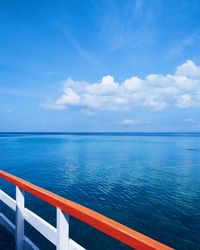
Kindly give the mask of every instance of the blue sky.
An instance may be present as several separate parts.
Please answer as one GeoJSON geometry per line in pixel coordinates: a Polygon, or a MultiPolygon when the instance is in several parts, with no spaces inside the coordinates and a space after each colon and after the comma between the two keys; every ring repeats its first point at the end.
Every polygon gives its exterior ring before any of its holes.
{"type": "Polygon", "coordinates": [[[146,131],[200,131],[200,17],[199,19],[200,7],[199,1],[182,0],[178,1],[170,0],[112,0],[108,1],[104,0],[44,1],[19,1],[9,0],[0,2],[0,131],[146,131]]]}

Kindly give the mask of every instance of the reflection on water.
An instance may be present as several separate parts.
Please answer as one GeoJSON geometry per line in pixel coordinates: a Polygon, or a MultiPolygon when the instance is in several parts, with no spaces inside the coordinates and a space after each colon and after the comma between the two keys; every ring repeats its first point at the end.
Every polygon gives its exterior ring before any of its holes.
{"type": "MultiPolygon", "coordinates": [[[[26,134],[0,135],[0,164],[2,169],[17,175],[63,196],[93,209],[151,237],[152,237],[177,249],[198,249],[199,245],[200,219],[200,189],[199,185],[200,171],[200,146],[199,133],[196,137],[194,133],[192,135],[142,134],[115,135],[64,134],[40,134],[36,135],[26,134]]],[[[93,229],[71,218],[71,237],[88,249],[127,249],[126,247],[93,229]]],[[[27,194],[26,205],[38,214],[55,225],[55,209],[50,206],[27,194]]],[[[27,233],[33,241],[43,249],[55,249],[45,240],[26,224],[27,233]]],[[[1,180],[2,188],[13,196],[14,188],[1,180]]],[[[3,233],[0,229],[2,243],[3,233]]]]}

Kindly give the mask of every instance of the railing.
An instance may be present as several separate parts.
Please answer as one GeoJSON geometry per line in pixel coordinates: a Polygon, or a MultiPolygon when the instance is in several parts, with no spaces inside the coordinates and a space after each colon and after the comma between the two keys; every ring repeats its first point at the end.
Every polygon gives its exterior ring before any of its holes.
{"type": "Polygon", "coordinates": [[[0,213],[0,223],[8,229],[11,233],[15,234],[16,248],[17,250],[28,249],[32,249],[36,250],[38,249],[35,244],[28,239],[24,234],[24,221],[26,221],[37,230],[52,243],[55,245],[57,250],[85,250],[80,245],[69,238],[69,215],[107,234],[132,248],[142,250],[170,250],[171,248],[123,225],[96,212],[83,206],[62,197],[35,185],[15,176],[0,170],[0,177],[15,185],[16,187],[16,201],[10,197],[0,189],[0,200],[13,210],[16,212],[16,225],[13,224],[4,214],[0,213]],[[57,226],[56,228],[38,216],[25,207],[25,192],[25,191],[35,196],[57,208],[57,226]]]}

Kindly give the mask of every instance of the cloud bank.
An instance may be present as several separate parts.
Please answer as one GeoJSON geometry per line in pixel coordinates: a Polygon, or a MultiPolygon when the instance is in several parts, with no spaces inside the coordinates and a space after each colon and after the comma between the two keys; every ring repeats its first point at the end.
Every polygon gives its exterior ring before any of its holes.
{"type": "Polygon", "coordinates": [[[83,81],[78,81],[70,79],[67,79],[64,84],[64,90],[62,96],[58,97],[56,101],[49,100],[42,106],[49,109],[77,108],[98,111],[103,110],[109,111],[128,110],[139,107],[145,107],[150,109],[159,111],[168,107],[175,107],[181,109],[196,107],[200,107],[200,66],[196,65],[193,61],[187,60],[186,62],[178,66],[176,70],[173,74],[150,74],[143,78],[136,76],[131,77],[120,83],[116,82],[113,77],[109,75],[105,76],[98,82],[94,83],[90,83],[83,81]]]}

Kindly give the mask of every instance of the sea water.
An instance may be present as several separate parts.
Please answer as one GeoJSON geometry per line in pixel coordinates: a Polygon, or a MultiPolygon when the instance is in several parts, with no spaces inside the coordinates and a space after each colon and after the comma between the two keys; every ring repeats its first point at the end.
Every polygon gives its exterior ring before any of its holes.
{"type": "MultiPolygon", "coordinates": [[[[0,168],[78,203],[86,206],[163,243],[175,248],[183,250],[195,250],[200,248],[200,133],[135,133],[121,134],[74,133],[0,133],[0,168]]],[[[129,249],[115,240],[75,219],[70,216],[70,237],[86,248],[95,250],[106,249],[129,249]]],[[[43,218],[55,226],[56,222],[56,212],[55,208],[26,193],[26,206],[43,218]]],[[[26,223],[25,227],[26,233],[33,242],[42,249],[53,249],[55,248],[34,229],[26,223]]],[[[14,249],[13,238],[0,226],[0,249],[14,249]]],[[[1,188],[15,199],[15,186],[1,180],[1,188]]],[[[14,222],[14,213],[1,203],[0,209],[14,222]]]]}

